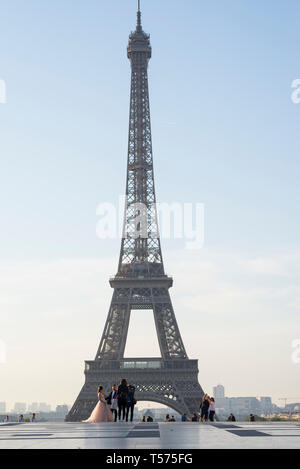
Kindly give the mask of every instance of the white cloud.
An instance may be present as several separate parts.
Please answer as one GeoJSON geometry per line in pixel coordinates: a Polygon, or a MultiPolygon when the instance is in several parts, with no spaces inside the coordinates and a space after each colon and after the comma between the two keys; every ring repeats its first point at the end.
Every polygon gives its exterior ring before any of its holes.
{"type": "Polygon", "coordinates": [[[284,269],[282,264],[278,260],[263,258],[257,258],[251,259],[246,261],[244,265],[245,269],[249,271],[249,273],[256,275],[284,275],[284,269]]]}

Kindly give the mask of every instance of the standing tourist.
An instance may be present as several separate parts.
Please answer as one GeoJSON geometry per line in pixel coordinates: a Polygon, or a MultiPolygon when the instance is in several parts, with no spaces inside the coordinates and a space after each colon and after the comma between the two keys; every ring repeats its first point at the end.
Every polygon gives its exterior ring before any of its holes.
{"type": "Polygon", "coordinates": [[[108,406],[105,397],[102,386],[99,386],[97,391],[98,395],[98,402],[91,414],[91,415],[88,419],[83,422],[87,423],[110,422],[113,422],[113,419],[111,411],[108,406]]]}
{"type": "Polygon", "coordinates": [[[203,422],[207,422],[208,420],[208,416],[209,408],[210,404],[209,397],[206,393],[203,397],[201,405],[201,416],[200,421],[203,422]]]}
{"type": "Polygon", "coordinates": [[[116,422],[117,420],[118,402],[117,387],[115,384],[112,386],[112,390],[108,397],[106,399],[109,406],[110,404],[110,409],[114,417],[114,421],[116,422]]]}
{"type": "Polygon", "coordinates": [[[209,410],[209,418],[210,422],[214,422],[215,418],[216,409],[215,408],[215,400],[212,396],[209,401],[210,401],[209,410]]]}
{"type": "Polygon", "coordinates": [[[130,419],[131,423],[133,421],[134,407],[137,401],[136,401],[134,397],[135,391],[135,386],[129,385],[128,388],[128,396],[127,405],[126,418],[126,422],[128,422],[129,411],[130,409],[130,419]]]}
{"type": "Polygon", "coordinates": [[[118,398],[118,417],[120,421],[121,419],[121,413],[122,415],[122,420],[124,421],[126,416],[128,397],[128,388],[126,379],[122,379],[118,388],[117,394],[118,398]]]}
{"type": "Polygon", "coordinates": [[[20,415],[18,421],[20,423],[24,423],[25,422],[24,417],[23,415],[20,415]]]}
{"type": "Polygon", "coordinates": [[[34,413],[32,413],[31,422],[34,423],[36,422],[36,414],[34,413]]]}
{"type": "Polygon", "coordinates": [[[186,413],[182,415],[181,420],[182,422],[186,422],[187,421],[187,417],[186,413]]]}

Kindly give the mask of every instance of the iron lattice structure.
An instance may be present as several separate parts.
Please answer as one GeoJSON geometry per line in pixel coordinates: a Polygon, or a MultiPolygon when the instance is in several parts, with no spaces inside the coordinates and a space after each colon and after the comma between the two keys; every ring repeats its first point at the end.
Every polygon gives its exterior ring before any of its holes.
{"type": "Polygon", "coordinates": [[[130,108],[126,200],[124,226],[118,270],[116,276],[110,279],[110,284],[114,291],[106,323],[98,351],[94,361],[87,361],[85,365],[85,384],[67,417],[67,421],[80,421],[86,419],[90,414],[97,401],[96,389],[100,382],[108,392],[113,383],[117,383],[123,377],[136,386],[136,400],[147,400],[167,405],[180,413],[191,414],[198,411],[203,392],[198,382],[198,360],[189,360],[178,327],[169,293],[173,280],[165,274],[158,228],[154,179],[150,111],[148,80],[148,64],[152,53],[149,36],[143,31],[141,23],[141,13],[139,8],[136,29],[130,36],[127,52],[132,68],[130,108]],[[131,310],[153,310],[156,329],[162,358],[126,359],[124,355],[131,310]]]}

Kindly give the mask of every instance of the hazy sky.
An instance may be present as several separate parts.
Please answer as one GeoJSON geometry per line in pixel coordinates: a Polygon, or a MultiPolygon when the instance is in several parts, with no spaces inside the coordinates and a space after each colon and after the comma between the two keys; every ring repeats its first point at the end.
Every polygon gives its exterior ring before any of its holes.
{"type": "MultiPolygon", "coordinates": [[[[184,241],[162,241],[166,271],[174,277],[174,287],[171,292],[176,315],[189,357],[199,359],[199,381],[210,394],[212,386],[220,382],[225,385],[227,395],[271,395],[274,399],[285,397],[300,401],[300,365],[292,362],[292,341],[300,338],[300,301],[299,142],[300,106],[291,101],[292,81],[300,77],[299,52],[300,33],[299,26],[300,5],[298,0],[187,0],[142,0],[143,26],[151,35],[153,54],[149,70],[154,156],[157,197],[160,202],[200,202],[205,204],[205,244],[203,249],[193,252],[186,250],[184,241]]],[[[116,272],[120,240],[99,240],[96,235],[97,207],[100,202],[116,202],[125,189],[130,71],[126,50],[129,32],[135,28],[137,1],[133,0],[2,0],[0,7],[0,77],[7,85],[7,104],[0,104],[0,198],[1,220],[0,243],[0,338],[7,346],[7,362],[0,365],[0,401],[48,402],[72,404],[83,383],[84,360],[94,358],[100,340],[112,293],[108,283],[108,277],[116,272]]],[[[155,326],[148,314],[133,312],[127,355],[156,355],[158,342],[147,331],[155,326]]]]}

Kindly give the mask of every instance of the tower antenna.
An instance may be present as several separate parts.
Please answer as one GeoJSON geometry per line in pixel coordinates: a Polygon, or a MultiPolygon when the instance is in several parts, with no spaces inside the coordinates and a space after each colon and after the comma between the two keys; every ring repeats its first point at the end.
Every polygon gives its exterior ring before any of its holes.
{"type": "Polygon", "coordinates": [[[140,0],[138,0],[138,4],[137,21],[137,31],[141,31],[142,30],[141,19],[141,13],[140,4],[140,0]]]}

